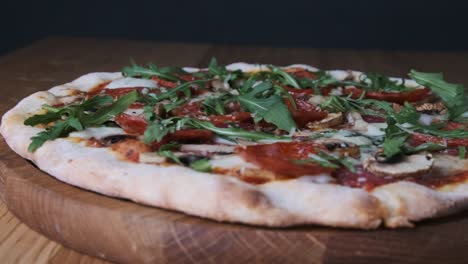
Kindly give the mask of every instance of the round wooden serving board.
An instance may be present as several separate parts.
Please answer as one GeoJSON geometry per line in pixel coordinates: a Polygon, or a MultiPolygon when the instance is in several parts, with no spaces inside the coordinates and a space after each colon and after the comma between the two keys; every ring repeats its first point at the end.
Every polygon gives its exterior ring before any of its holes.
{"type": "Polygon", "coordinates": [[[117,262],[128,263],[154,262],[161,263],[187,262],[242,263],[249,261],[275,263],[348,262],[377,263],[397,261],[435,263],[463,262],[468,244],[468,222],[467,213],[421,223],[413,229],[363,231],[357,230],[324,228],[315,226],[283,229],[273,229],[231,224],[219,223],[179,213],[140,205],[123,200],[111,198],[65,184],[42,172],[29,162],[23,159],[10,150],[2,138],[0,145],[0,190],[8,207],[16,216],[33,229],[62,244],[79,252],[117,262]]]}

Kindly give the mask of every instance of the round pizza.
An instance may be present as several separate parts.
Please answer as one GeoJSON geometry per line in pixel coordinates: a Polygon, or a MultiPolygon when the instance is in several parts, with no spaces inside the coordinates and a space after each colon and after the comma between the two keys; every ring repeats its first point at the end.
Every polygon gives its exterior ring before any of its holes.
{"type": "Polygon", "coordinates": [[[411,70],[408,79],[387,77],[379,73],[344,70],[321,70],[307,65],[297,64],[284,67],[269,65],[238,63],[222,66],[213,58],[207,68],[140,66],[133,64],[116,73],[90,73],[66,84],[33,94],[25,98],[2,117],[1,132],[8,145],[21,156],[32,161],[37,167],[63,182],[103,194],[219,221],[275,227],[302,225],[320,225],[369,229],[385,226],[390,228],[412,226],[415,221],[456,213],[468,207],[468,100],[463,86],[446,82],[441,73],[427,73],[411,70]]]}

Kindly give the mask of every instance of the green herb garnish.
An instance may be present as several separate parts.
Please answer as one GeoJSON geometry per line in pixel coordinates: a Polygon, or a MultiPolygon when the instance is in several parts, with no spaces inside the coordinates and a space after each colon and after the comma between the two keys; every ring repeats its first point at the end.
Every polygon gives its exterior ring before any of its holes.
{"type": "Polygon", "coordinates": [[[212,171],[211,165],[208,159],[199,159],[189,164],[189,166],[193,169],[197,171],[204,172],[211,172],[211,169],[212,171]]]}
{"type": "Polygon", "coordinates": [[[464,113],[468,111],[468,102],[467,98],[465,94],[465,89],[463,85],[459,84],[454,84],[448,83],[444,81],[442,73],[427,73],[411,70],[409,76],[414,80],[421,85],[429,88],[436,94],[441,98],[448,110],[450,120],[455,120],[461,116],[464,113]]]}
{"type": "Polygon", "coordinates": [[[24,121],[24,125],[34,126],[40,124],[47,124],[55,121],[55,123],[33,137],[27,151],[33,152],[47,141],[66,136],[73,131],[80,131],[89,126],[98,126],[108,121],[113,117],[123,112],[133,103],[137,100],[138,96],[137,92],[133,91],[123,96],[111,104],[113,98],[109,96],[97,96],[85,101],[81,104],[71,105],[60,108],[55,108],[48,106],[43,107],[49,111],[44,114],[32,116],[24,121]]]}
{"type": "Polygon", "coordinates": [[[356,99],[352,99],[351,96],[343,97],[332,95],[328,97],[325,101],[320,104],[320,107],[331,112],[343,112],[356,111],[368,115],[376,115],[381,116],[386,115],[370,109],[368,107],[374,107],[382,110],[386,113],[393,112],[392,105],[388,102],[371,99],[363,99],[364,93],[360,98],[356,99]]]}
{"type": "Polygon", "coordinates": [[[178,164],[183,165],[184,165],[180,160],[172,151],[168,150],[161,150],[156,153],[160,156],[165,157],[178,164]]]}
{"type": "Polygon", "coordinates": [[[461,159],[465,159],[466,155],[466,147],[464,146],[459,146],[458,149],[459,158],[461,159]]]}
{"type": "Polygon", "coordinates": [[[325,167],[332,168],[336,169],[342,166],[346,167],[349,171],[355,173],[357,169],[353,166],[357,163],[357,161],[348,157],[337,156],[337,155],[327,153],[323,151],[319,151],[319,153],[317,154],[309,154],[309,158],[308,159],[298,160],[294,160],[295,163],[300,164],[305,164],[310,162],[317,163],[322,166],[325,167]]]}
{"type": "Polygon", "coordinates": [[[187,73],[180,68],[172,67],[168,67],[160,68],[153,64],[149,64],[146,68],[138,65],[133,61],[131,61],[131,66],[125,67],[121,70],[124,76],[134,77],[140,77],[148,79],[155,76],[171,81],[177,81],[181,80],[173,73],[187,73]]]}
{"type": "Polygon", "coordinates": [[[239,95],[237,99],[243,108],[254,114],[255,121],[257,122],[263,119],[277,126],[278,128],[288,132],[296,128],[296,125],[289,110],[285,104],[283,99],[280,95],[276,94],[271,82],[263,82],[253,87],[249,92],[239,95]]]}
{"type": "Polygon", "coordinates": [[[278,77],[279,81],[283,84],[294,87],[299,89],[300,87],[295,78],[291,75],[280,68],[272,65],[268,65],[268,68],[270,68],[272,74],[278,77]]]}

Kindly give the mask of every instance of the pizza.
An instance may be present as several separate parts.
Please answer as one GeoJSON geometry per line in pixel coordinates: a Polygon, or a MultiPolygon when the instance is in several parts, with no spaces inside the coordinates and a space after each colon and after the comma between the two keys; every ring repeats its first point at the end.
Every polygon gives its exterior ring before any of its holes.
{"type": "Polygon", "coordinates": [[[21,156],[33,162],[40,169],[63,182],[102,194],[218,221],[273,227],[309,225],[371,229],[383,226],[392,228],[413,226],[415,222],[459,212],[468,206],[468,102],[463,85],[449,83],[438,73],[428,73],[411,70],[408,79],[388,77],[378,73],[347,70],[320,70],[312,66],[297,64],[284,67],[260,64],[235,63],[223,67],[213,58],[207,68],[144,66],[133,64],[120,72],[87,74],[69,83],[30,95],[22,100],[2,117],[1,133],[10,147],[21,156]]]}

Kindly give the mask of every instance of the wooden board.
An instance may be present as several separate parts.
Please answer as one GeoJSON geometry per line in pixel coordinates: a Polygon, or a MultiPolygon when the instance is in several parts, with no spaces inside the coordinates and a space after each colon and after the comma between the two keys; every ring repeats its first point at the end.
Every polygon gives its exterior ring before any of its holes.
{"type": "MultiPolygon", "coordinates": [[[[127,201],[110,198],[61,183],[38,169],[12,152],[1,139],[0,144],[0,193],[11,212],[33,229],[55,241],[82,253],[113,261],[130,263],[151,262],[163,263],[184,262],[218,263],[267,262],[277,263],[302,262],[310,263],[319,262],[341,263],[346,262],[375,263],[391,262],[426,263],[463,263],[468,256],[468,239],[465,234],[468,227],[467,213],[422,223],[414,229],[364,231],[315,227],[272,229],[219,223],[182,214],[135,204],[127,201]]],[[[0,59],[0,89],[7,103],[0,105],[0,113],[11,107],[21,98],[33,91],[47,89],[56,84],[62,83],[89,71],[115,69],[125,64],[126,56],[132,56],[139,61],[155,61],[163,64],[196,65],[205,65],[213,54],[224,63],[241,60],[282,64],[301,62],[313,64],[323,68],[352,68],[378,71],[388,74],[402,74],[411,66],[424,70],[438,70],[446,72],[452,80],[468,83],[468,76],[464,75],[468,60],[468,54],[365,51],[289,49],[195,45],[176,45],[118,41],[101,41],[81,39],[50,39],[0,59]],[[2,87],[15,87],[10,90],[2,87]]],[[[56,258],[55,263],[87,260],[76,253],[64,253],[56,258]]],[[[11,252],[20,247],[27,255],[28,248],[11,244],[11,252]]],[[[0,251],[9,245],[0,236],[0,251]]],[[[51,244],[44,244],[43,250],[55,250],[51,244]]],[[[21,238],[17,240],[26,245],[31,242],[21,238]]],[[[38,253],[42,260],[48,258],[38,253]]]]}
{"type": "Polygon", "coordinates": [[[9,150],[3,140],[0,144],[0,161],[3,176],[7,180],[4,188],[5,198],[8,207],[16,216],[33,229],[62,244],[83,253],[121,263],[180,262],[224,262],[241,263],[249,261],[284,263],[307,263],[325,260],[340,262],[351,259],[371,263],[386,261],[399,261],[416,262],[422,259],[427,263],[436,263],[458,261],[465,252],[468,241],[465,230],[468,225],[466,214],[427,222],[414,229],[363,231],[312,227],[273,229],[219,223],[164,210],[139,205],[122,200],[110,198],[61,183],[41,171],[9,150]]]}

